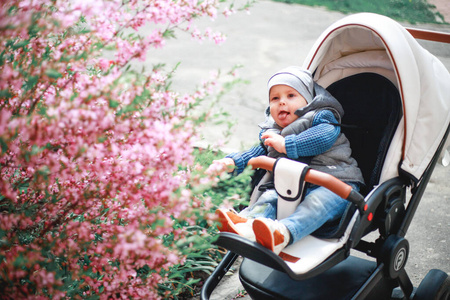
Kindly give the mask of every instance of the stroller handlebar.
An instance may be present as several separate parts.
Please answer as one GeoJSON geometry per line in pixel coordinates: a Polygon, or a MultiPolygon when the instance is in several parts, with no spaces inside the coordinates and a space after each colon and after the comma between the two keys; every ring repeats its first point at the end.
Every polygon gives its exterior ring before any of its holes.
{"type": "MultiPolygon", "coordinates": [[[[326,188],[338,195],[342,198],[347,200],[355,204],[362,213],[365,205],[364,197],[358,192],[353,190],[351,186],[342,181],[335,177],[329,174],[312,169],[309,169],[306,174],[304,180],[307,182],[325,187],[326,188]]],[[[259,156],[251,159],[248,163],[254,169],[260,168],[269,171],[273,171],[275,164],[277,159],[266,156],[259,156]]]]}
{"type": "Polygon", "coordinates": [[[258,169],[258,168],[267,170],[268,171],[273,171],[273,170],[276,160],[277,159],[266,156],[260,156],[252,158],[251,158],[247,164],[252,166],[252,169],[258,169]]]}

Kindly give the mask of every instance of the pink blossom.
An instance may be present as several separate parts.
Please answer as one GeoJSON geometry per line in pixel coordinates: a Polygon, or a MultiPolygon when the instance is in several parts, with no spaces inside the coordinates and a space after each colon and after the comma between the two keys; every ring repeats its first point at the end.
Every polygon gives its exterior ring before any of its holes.
{"type": "Polygon", "coordinates": [[[57,1],[13,0],[0,5],[0,52],[9,54],[0,68],[0,89],[3,93],[0,105],[0,193],[10,209],[0,214],[0,227],[5,235],[1,247],[2,255],[0,281],[10,282],[5,293],[34,297],[45,298],[44,290],[56,300],[69,297],[61,287],[68,273],[79,285],[79,289],[90,295],[94,293],[105,300],[113,297],[153,299],[159,297],[156,286],[166,279],[158,273],[186,260],[177,250],[177,243],[162,244],[162,237],[169,234],[178,242],[187,236],[186,230],[174,227],[174,218],[195,224],[197,211],[209,210],[210,202],[205,205],[187,188],[212,183],[212,176],[196,175],[189,170],[194,162],[193,145],[199,134],[196,117],[189,108],[219,89],[215,76],[194,93],[181,96],[170,88],[167,70],[155,69],[142,74],[126,71],[129,64],[145,60],[149,47],[164,48],[166,37],[159,28],[188,30],[194,37],[222,42],[225,38],[211,30],[202,33],[192,25],[195,18],[201,16],[216,17],[219,2],[186,0],[180,1],[159,0],[153,1],[89,0],[57,1]],[[136,269],[147,265],[153,272],[146,278],[137,276],[136,269]],[[102,57],[102,50],[115,48],[114,59],[102,57]],[[35,235],[25,242],[21,233],[35,235]]]}
{"type": "Polygon", "coordinates": [[[223,15],[226,17],[230,17],[229,16],[236,13],[236,10],[232,8],[227,8],[223,11],[223,15]]]}
{"type": "Polygon", "coordinates": [[[7,131],[8,123],[9,122],[12,115],[12,112],[7,110],[1,110],[0,113],[0,136],[2,135],[7,131]]]}
{"type": "Polygon", "coordinates": [[[99,66],[102,71],[107,71],[110,66],[112,62],[111,61],[104,58],[100,58],[98,61],[99,66]]]}

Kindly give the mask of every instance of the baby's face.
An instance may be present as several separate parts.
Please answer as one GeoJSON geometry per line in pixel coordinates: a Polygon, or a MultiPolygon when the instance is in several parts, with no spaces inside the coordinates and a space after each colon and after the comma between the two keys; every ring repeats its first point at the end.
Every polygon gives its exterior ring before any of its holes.
{"type": "Polygon", "coordinates": [[[284,85],[274,85],[270,90],[269,96],[270,104],[270,112],[272,117],[278,125],[283,128],[295,121],[299,117],[295,113],[296,110],[303,107],[307,105],[307,103],[303,96],[296,90],[290,86],[284,85]]]}

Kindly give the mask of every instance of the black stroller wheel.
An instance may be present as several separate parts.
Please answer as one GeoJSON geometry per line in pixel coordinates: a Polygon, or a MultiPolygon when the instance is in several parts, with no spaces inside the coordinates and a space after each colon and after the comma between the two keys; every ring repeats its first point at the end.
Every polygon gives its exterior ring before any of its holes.
{"type": "Polygon", "coordinates": [[[435,269],[431,269],[422,281],[416,291],[415,295],[413,299],[416,300],[450,300],[450,277],[445,272],[435,269]]]}

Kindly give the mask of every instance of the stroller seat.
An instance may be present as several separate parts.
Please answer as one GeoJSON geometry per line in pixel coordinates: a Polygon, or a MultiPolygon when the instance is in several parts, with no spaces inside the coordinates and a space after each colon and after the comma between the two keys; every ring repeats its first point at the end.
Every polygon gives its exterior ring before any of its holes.
{"type": "MultiPolygon", "coordinates": [[[[351,299],[360,288],[361,288],[377,267],[376,263],[367,260],[351,256],[329,270],[323,272],[314,277],[299,281],[292,279],[287,273],[272,269],[266,266],[247,259],[242,262],[239,274],[239,278],[244,288],[253,299],[263,300],[268,299],[291,299],[314,300],[321,299],[325,300],[334,299],[351,299]],[[354,266],[359,266],[356,270],[354,266]],[[252,296],[257,294],[257,298],[252,296]]],[[[384,283],[377,286],[377,298],[371,298],[364,296],[361,299],[369,300],[390,299],[390,291],[396,285],[390,284],[387,285],[384,283]]]]}
{"type": "MultiPolygon", "coordinates": [[[[328,87],[329,92],[343,105],[345,113],[342,120],[342,131],[350,141],[353,156],[361,167],[366,184],[362,189],[363,194],[372,189],[378,182],[386,153],[390,142],[401,117],[400,98],[398,91],[388,79],[380,75],[372,73],[361,73],[340,80],[328,87]]],[[[349,252],[348,242],[359,214],[356,206],[349,202],[348,208],[341,220],[326,224],[315,233],[287,247],[280,253],[282,269],[295,279],[301,279],[310,277],[338,263],[347,257],[349,252]],[[325,231],[327,238],[322,238],[325,231]],[[331,235],[329,228],[333,228],[331,235]],[[324,263],[327,258],[331,259],[324,263]]],[[[279,159],[276,164],[275,176],[282,179],[289,178],[289,182],[299,182],[303,164],[286,159],[279,159]]],[[[221,233],[222,237],[216,242],[223,247],[225,239],[234,239],[231,243],[225,242],[227,249],[257,261],[261,258],[252,251],[253,244],[249,249],[235,240],[236,236],[221,233]]],[[[285,209],[293,202],[278,198],[278,209],[285,209]]],[[[283,189],[276,186],[279,181],[275,180],[275,187],[279,193],[283,189]]],[[[364,229],[364,233],[372,230],[371,225],[364,229]]],[[[265,256],[261,262],[268,261],[265,256]]]]}

